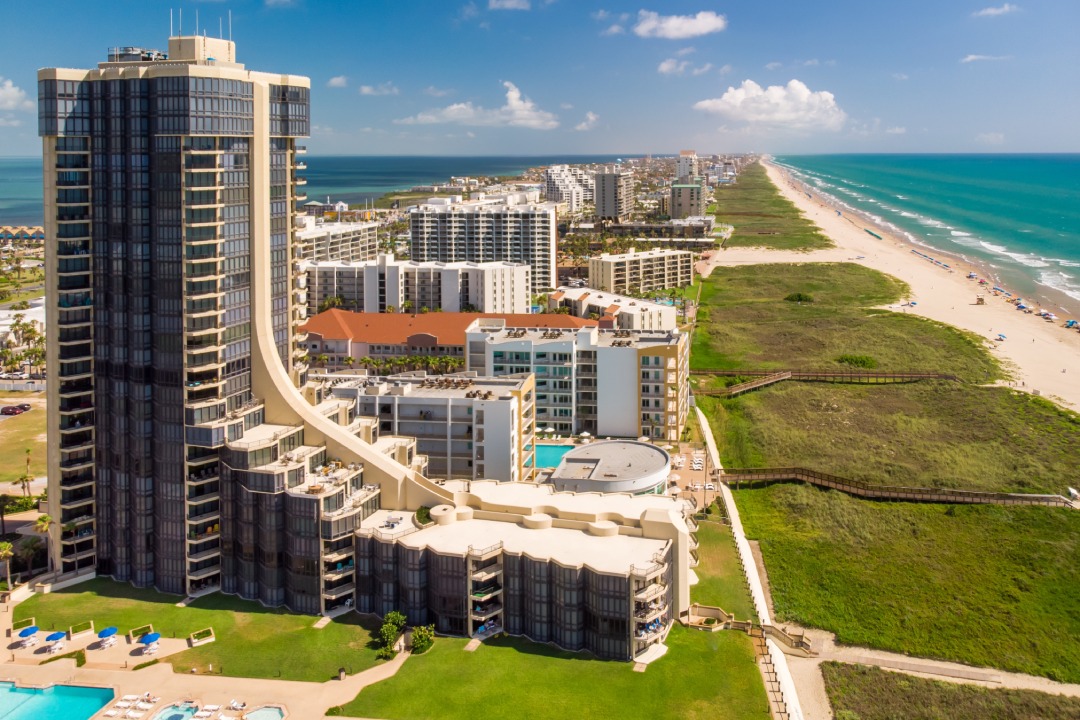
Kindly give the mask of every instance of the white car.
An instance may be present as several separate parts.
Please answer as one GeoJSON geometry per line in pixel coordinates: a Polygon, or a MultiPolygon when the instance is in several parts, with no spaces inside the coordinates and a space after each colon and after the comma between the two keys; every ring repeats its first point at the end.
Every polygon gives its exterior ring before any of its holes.
{"type": "Polygon", "coordinates": [[[695,484],[692,489],[696,491],[701,491],[704,487],[700,484],[695,484]]]}
{"type": "Polygon", "coordinates": [[[705,485],[705,489],[711,491],[715,491],[716,489],[716,485],[712,483],[708,483],[705,485]]]}

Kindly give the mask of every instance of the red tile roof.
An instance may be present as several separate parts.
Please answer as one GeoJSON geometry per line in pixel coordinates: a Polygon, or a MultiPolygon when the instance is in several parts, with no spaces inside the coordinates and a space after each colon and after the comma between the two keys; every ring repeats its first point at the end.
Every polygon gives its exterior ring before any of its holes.
{"type": "Polygon", "coordinates": [[[417,314],[395,313],[361,313],[332,308],[313,317],[299,330],[319,334],[325,339],[349,339],[360,342],[395,345],[406,345],[410,337],[423,334],[437,338],[437,345],[465,345],[465,329],[478,318],[505,318],[507,327],[530,328],[555,328],[572,329],[598,326],[596,321],[560,314],[498,314],[476,313],[435,313],[417,314]]]}

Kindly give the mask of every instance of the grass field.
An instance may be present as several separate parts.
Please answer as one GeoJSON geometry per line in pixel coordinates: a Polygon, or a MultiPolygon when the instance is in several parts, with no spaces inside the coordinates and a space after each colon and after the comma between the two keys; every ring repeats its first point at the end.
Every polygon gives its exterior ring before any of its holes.
{"type": "Polygon", "coordinates": [[[1033,691],[983,687],[941,682],[863,666],[826,662],[821,665],[828,694],[836,720],[1030,720],[1040,718],[1060,720],[1080,720],[1080,699],[1033,691]]]}
{"type": "Polygon", "coordinates": [[[874,270],[847,263],[809,263],[716,268],[704,284],[691,357],[692,369],[852,369],[838,362],[842,355],[870,356],[880,371],[915,371],[951,373],[969,381],[985,382],[999,376],[996,361],[986,352],[979,337],[914,315],[873,308],[900,300],[908,291],[906,284],[874,270]],[[784,300],[796,292],[811,296],[812,302],[796,302],[784,300]]]}
{"type": "Polygon", "coordinates": [[[21,489],[9,484],[23,475],[26,469],[25,460],[25,449],[31,448],[31,474],[37,477],[46,475],[46,417],[44,393],[14,392],[5,392],[0,399],[0,405],[30,403],[35,407],[31,411],[15,416],[4,416],[0,423],[0,458],[4,458],[4,462],[0,463],[0,492],[11,494],[19,494],[21,489]]]}
{"type": "Polygon", "coordinates": [[[757,619],[742,572],[730,528],[716,521],[700,521],[697,535],[700,545],[698,550],[700,563],[695,570],[700,582],[691,587],[691,600],[700,604],[717,606],[734,615],[740,620],[757,619]]]}
{"type": "Polygon", "coordinates": [[[698,398],[720,442],[722,462],[729,467],[803,466],[841,476],[883,484],[995,491],[1066,494],[1077,467],[1080,444],[1080,416],[1040,398],[1001,387],[974,387],[946,381],[924,381],[919,383],[886,385],[842,385],[788,382],[733,399],[698,398]]]}
{"type": "Polygon", "coordinates": [[[832,246],[832,242],[818,231],[817,227],[803,216],[792,203],[783,197],[769,179],[762,165],[755,163],[743,169],[735,185],[717,188],[714,193],[716,222],[734,225],[735,231],[726,246],[756,246],[780,249],[813,250],[832,246]]]}
{"type": "Polygon", "coordinates": [[[58,592],[34,596],[16,607],[15,620],[34,616],[38,625],[45,630],[64,630],[77,623],[93,620],[98,630],[113,624],[123,633],[150,623],[165,637],[186,638],[190,633],[210,627],[215,630],[216,641],[166,658],[178,673],[195,668],[202,673],[212,663],[215,673],[236,677],[274,678],[319,682],[336,678],[338,667],[346,667],[350,674],[377,665],[372,633],[378,628],[362,626],[360,615],[348,613],[321,629],[312,628],[316,618],[263,607],[257,603],[217,594],[202,597],[186,608],[175,607],[180,598],[99,578],[58,592]]]}
{"type": "Polygon", "coordinates": [[[1045,676],[1067,682],[1080,682],[1080,559],[1080,512],[1039,507],[957,506],[875,503],[802,485],[788,484],[735,492],[747,537],[759,540],[768,572],[777,619],[835,631],[840,642],[1045,676]]]}
{"type": "Polygon", "coordinates": [[[464,639],[438,638],[430,652],[410,658],[395,676],[364,689],[354,701],[331,712],[348,716],[405,720],[436,718],[443,720],[522,717],[532,720],[598,719],[647,720],[767,720],[769,715],[763,686],[748,636],[732,632],[709,633],[688,630],[677,625],[668,637],[669,653],[642,673],[634,672],[630,663],[600,661],[515,638],[489,640],[473,653],[464,652],[464,639]]]}

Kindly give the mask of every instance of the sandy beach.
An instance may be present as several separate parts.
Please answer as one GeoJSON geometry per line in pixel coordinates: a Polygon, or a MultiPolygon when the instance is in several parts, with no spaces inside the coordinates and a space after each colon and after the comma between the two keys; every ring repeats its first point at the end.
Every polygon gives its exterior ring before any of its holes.
{"type": "Polygon", "coordinates": [[[907,283],[911,289],[910,304],[889,306],[896,311],[918,314],[978,334],[1001,360],[1017,389],[1039,394],[1074,410],[1080,409],[1080,332],[1062,326],[1067,317],[1051,322],[1016,309],[1005,296],[995,296],[988,285],[981,289],[975,280],[966,279],[969,272],[975,272],[981,278],[990,278],[983,268],[915,246],[846,211],[841,215],[816,195],[810,197],[791,182],[783,170],[764,162],[770,178],[784,196],[792,202],[836,244],[835,248],[810,252],[780,251],[763,248],[731,248],[714,252],[704,267],[706,274],[714,267],[788,262],[855,262],[891,275],[907,283]],[[911,251],[931,256],[949,265],[949,270],[911,251]],[[985,305],[977,305],[975,296],[981,292],[985,297],[985,305]],[[873,229],[882,239],[870,235],[864,228],[873,229]],[[1005,341],[997,341],[999,333],[1007,337],[1005,341]]]}

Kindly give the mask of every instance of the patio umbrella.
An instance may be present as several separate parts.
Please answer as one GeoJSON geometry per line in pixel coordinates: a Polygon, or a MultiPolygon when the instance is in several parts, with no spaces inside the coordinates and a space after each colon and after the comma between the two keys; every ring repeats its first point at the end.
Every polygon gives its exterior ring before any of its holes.
{"type": "Polygon", "coordinates": [[[100,631],[97,635],[98,639],[104,639],[115,635],[118,631],[117,627],[111,626],[100,631]]]}
{"type": "Polygon", "coordinates": [[[46,642],[55,642],[63,639],[66,637],[66,633],[62,631],[57,631],[50,634],[46,637],[46,642]]]}
{"type": "Polygon", "coordinates": [[[19,637],[26,638],[37,633],[39,629],[37,625],[33,625],[23,629],[19,633],[19,637]]]}
{"type": "Polygon", "coordinates": [[[588,431],[584,431],[580,433],[581,438],[582,437],[590,437],[591,435],[588,431]]]}
{"type": "Polygon", "coordinates": [[[138,641],[141,644],[148,645],[158,641],[161,637],[160,633],[154,632],[142,636],[138,641]]]}

